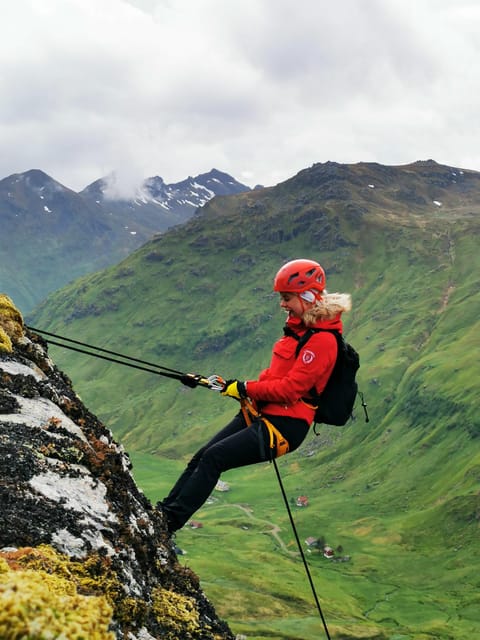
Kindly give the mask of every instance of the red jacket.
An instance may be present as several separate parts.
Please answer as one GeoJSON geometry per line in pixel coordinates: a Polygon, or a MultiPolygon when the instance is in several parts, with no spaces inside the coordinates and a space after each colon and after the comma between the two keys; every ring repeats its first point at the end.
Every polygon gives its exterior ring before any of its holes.
{"type": "MultiPolygon", "coordinates": [[[[293,337],[286,335],[275,343],[269,368],[262,371],[256,381],[250,380],[246,382],[248,395],[256,404],[260,403],[262,413],[266,414],[286,416],[306,420],[309,424],[313,421],[315,409],[302,400],[314,386],[318,394],[324,389],[335,364],[337,353],[337,343],[334,335],[326,332],[320,332],[312,335],[295,358],[295,351],[299,342],[293,337]]],[[[314,328],[342,330],[341,313],[332,320],[322,320],[313,325],[314,328]]],[[[299,318],[288,318],[287,325],[301,337],[308,329],[299,318]]]]}

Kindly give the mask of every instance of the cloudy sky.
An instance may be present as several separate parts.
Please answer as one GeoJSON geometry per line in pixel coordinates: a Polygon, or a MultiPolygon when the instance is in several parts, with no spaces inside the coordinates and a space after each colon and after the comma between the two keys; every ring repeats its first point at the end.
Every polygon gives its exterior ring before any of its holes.
{"type": "Polygon", "coordinates": [[[480,170],[480,4],[479,0],[212,0],[18,0],[1,2],[0,21],[0,178],[38,167],[66,186],[77,191],[113,170],[126,191],[148,176],[159,175],[171,183],[217,168],[250,186],[277,184],[316,162],[335,161],[345,163],[372,161],[384,164],[403,164],[429,158],[453,166],[480,170]]]}

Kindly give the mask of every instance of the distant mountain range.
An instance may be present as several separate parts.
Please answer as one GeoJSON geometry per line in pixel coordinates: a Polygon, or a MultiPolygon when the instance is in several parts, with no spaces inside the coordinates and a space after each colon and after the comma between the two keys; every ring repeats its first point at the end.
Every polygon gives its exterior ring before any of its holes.
{"type": "Polygon", "coordinates": [[[120,261],[154,235],[189,219],[197,209],[216,196],[226,196],[251,190],[226,173],[214,170],[173,184],[166,184],[160,176],[148,177],[130,200],[115,196],[115,185],[110,177],[97,180],[78,193],[64,186],[39,169],[8,176],[0,181],[0,290],[9,293],[23,312],[28,311],[48,294],[74,279],[120,261]]]}

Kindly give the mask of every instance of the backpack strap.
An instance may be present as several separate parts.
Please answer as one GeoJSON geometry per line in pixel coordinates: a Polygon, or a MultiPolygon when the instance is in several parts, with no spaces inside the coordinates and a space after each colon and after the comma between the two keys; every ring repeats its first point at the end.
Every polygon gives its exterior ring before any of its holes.
{"type": "MultiPolygon", "coordinates": [[[[298,343],[295,352],[295,357],[297,358],[301,350],[312,336],[316,333],[323,332],[327,332],[332,334],[335,336],[337,344],[337,354],[336,359],[330,378],[334,375],[335,370],[339,364],[340,350],[341,352],[343,339],[342,334],[336,329],[309,328],[301,337],[297,334],[289,327],[285,325],[284,330],[285,335],[290,336],[297,340],[298,343]]],[[[302,398],[302,401],[313,406],[316,410],[321,393],[319,396],[314,386],[309,392],[310,396],[302,398]]]]}
{"type": "MultiPolygon", "coordinates": [[[[337,349],[339,349],[342,338],[342,334],[336,329],[309,328],[301,337],[293,330],[288,326],[284,326],[284,335],[286,336],[293,337],[298,343],[295,352],[295,357],[298,357],[300,351],[312,336],[316,333],[322,332],[326,332],[330,333],[334,335],[337,341],[337,349]]],[[[338,350],[337,352],[337,359],[338,357],[338,350]]]]}

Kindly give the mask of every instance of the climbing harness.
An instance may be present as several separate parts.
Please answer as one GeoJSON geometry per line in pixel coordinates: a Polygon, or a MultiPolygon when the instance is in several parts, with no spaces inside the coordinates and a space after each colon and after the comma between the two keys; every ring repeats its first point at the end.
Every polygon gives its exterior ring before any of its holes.
{"type": "MultiPolygon", "coordinates": [[[[207,377],[197,374],[187,373],[110,350],[72,339],[27,325],[29,330],[40,335],[47,336],[45,340],[51,344],[108,361],[177,380],[190,387],[200,386],[215,391],[220,391],[224,389],[225,381],[222,377],[215,374],[207,377]]],[[[269,435],[270,460],[273,464],[291,525],[319,615],[322,621],[327,640],[331,639],[327,625],[299,537],[279,470],[275,459],[289,452],[289,443],[281,433],[271,422],[257,411],[249,399],[245,398],[240,401],[241,410],[248,427],[255,420],[263,421],[269,435]]]]}
{"type": "Polygon", "coordinates": [[[250,400],[246,398],[240,401],[242,414],[248,427],[255,420],[260,420],[266,427],[269,437],[269,448],[271,453],[275,450],[275,458],[282,456],[289,452],[289,444],[285,437],[281,433],[272,423],[272,422],[256,410],[250,400]]]}

